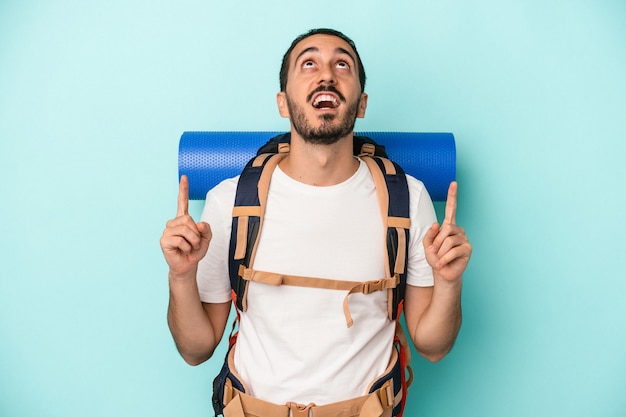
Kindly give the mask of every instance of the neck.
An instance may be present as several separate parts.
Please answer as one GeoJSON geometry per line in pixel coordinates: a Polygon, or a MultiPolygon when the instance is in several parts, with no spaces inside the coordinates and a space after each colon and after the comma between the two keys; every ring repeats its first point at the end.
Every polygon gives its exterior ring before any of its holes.
{"type": "Polygon", "coordinates": [[[298,135],[292,132],[289,156],[282,160],[280,164],[281,169],[289,176],[298,181],[309,185],[320,186],[329,186],[339,184],[354,175],[359,165],[353,154],[353,134],[348,135],[331,145],[308,144],[298,135]]]}

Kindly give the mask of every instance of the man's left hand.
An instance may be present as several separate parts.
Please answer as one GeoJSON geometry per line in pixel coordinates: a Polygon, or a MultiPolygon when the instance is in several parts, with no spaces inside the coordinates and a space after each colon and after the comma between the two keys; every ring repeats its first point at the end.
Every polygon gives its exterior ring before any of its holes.
{"type": "Polygon", "coordinates": [[[463,228],[459,227],[456,223],[457,195],[458,184],[452,181],[449,188],[445,211],[445,216],[442,224],[434,223],[424,237],[423,242],[427,261],[432,268],[435,275],[448,281],[456,281],[461,279],[462,275],[466,268],[472,252],[472,248],[463,228]]]}

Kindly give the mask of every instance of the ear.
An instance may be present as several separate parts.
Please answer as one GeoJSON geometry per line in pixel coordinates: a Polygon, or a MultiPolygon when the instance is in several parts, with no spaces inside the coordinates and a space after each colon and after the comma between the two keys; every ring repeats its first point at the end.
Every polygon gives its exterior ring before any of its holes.
{"type": "Polygon", "coordinates": [[[290,116],[288,107],[287,102],[286,93],[282,91],[278,92],[276,96],[277,104],[280,116],[284,118],[289,118],[290,116]]]}
{"type": "Polygon", "coordinates": [[[366,109],[367,107],[367,103],[368,95],[365,93],[361,93],[361,96],[359,106],[357,113],[357,118],[364,118],[366,109]]]}

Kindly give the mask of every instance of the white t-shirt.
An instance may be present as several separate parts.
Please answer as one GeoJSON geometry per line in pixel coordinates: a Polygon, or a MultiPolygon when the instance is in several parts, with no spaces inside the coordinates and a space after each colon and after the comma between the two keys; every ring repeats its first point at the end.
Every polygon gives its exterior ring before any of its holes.
{"type": "MultiPolygon", "coordinates": [[[[386,368],[390,356],[395,324],[387,316],[387,291],[380,291],[367,295],[356,293],[349,296],[349,307],[354,323],[352,327],[347,327],[343,311],[343,301],[347,291],[271,285],[250,282],[247,297],[248,310],[240,315],[240,328],[235,355],[235,366],[253,396],[278,404],[289,402],[324,404],[345,400],[366,394],[366,387],[386,368]]],[[[326,187],[309,186],[292,179],[277,167],[272,176],[266,211],[253,269],[295,275],[353,281],[366,281],[384,278],[385,238],[374,183],[366,164],[361,160],[358,171],[343,183],[326,187]]],[[[232,299],[228,271],[228,257],[232,215],[237,177],[221,183],[208,193],[202,219],[211,225],[213,235],[207,256],[199,263],[198,284],[202,302],[225,302],[232,299]]],[[[407,283],[416,286],[433,286],[432,270],[425,260],[421,240],[436,218],[430,197],[421,182],[407,175],[410,193],[411,226],[409,248],[407,283]]]]}

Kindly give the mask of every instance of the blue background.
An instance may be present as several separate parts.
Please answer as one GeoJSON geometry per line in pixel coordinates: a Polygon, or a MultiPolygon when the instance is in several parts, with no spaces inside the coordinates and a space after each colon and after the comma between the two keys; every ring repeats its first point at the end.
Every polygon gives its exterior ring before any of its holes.
{"type": "MultiPolygon", "coordinates": [[[[474,256],[464,279],[464,325],[454,350],[442,363],[430,364],[415,355],[416,380],[411,390],[407,416],[626,416],[626,274],[623,267],[626,255],[623,184],[626,177],[626,2],[618,1],[479,0],[475,1],[242,1],[0,1],[0,415],[14,417],[73,416],[210,416],[210,383],[222,361],[223,345],[214,360],[197,368],[187,366],[177,354],[166,325],[167,271],[158,243],[165,221],[176,213],[178,138],[186,130],[286,130],[289,122],[279,117],[275,104],[280,59],[293,37],[315,26],[339,28],[356,41],[368,72],[369,105],[366,118],[357,122],[357,130],[451,131],[456,135],[460,189],[458,221],[465,226],[474,246],[474,256]]],[[[192,202],[192,214],[199,215],[202,203],[192,202]]]]}

